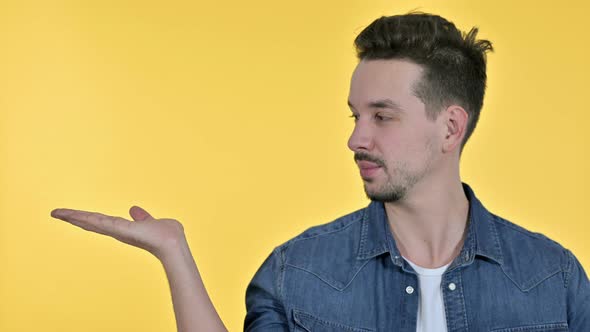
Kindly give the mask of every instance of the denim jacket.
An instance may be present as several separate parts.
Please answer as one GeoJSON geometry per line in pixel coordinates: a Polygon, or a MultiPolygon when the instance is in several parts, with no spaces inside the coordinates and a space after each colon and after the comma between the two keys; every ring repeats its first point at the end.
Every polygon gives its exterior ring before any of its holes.
{"type": "MultiPolygon", "coordinates": [[[[400,255],[390,230],[383,203],[372,201],[368,206],[323,225],[312,227],[274,249],[254,275],[246,290],[246,316],[244,322],[244,331],[358,331],[415,332],[420,289],[416,272],[400,255]]],[[[468,185],[463,182],[463,188],[469,201],[469,215],[464,246],[442,277],[441,282],[448,332],[475,331],[515,332],[569,331],[584,332],[590,331],[590,283],[580,263],[568,249],[541,234],[531,232],[486,210],[468,185]]]]}

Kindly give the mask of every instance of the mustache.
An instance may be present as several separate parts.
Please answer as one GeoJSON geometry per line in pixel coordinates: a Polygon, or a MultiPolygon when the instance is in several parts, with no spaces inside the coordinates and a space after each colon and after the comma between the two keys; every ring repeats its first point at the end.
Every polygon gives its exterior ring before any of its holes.
{"type": "Polygon", "coordinates": [[[372,162],[384,168],[385,168],[385,163],[380,159],[376,157],[374,157],[366,153],[360,152],[354,154],[354,160],[357,161],[367,161],[372,162]]]}

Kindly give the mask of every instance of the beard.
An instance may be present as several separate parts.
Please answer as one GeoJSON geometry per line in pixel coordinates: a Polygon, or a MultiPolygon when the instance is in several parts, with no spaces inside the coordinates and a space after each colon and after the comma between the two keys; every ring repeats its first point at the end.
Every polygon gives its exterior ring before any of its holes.
{"type": "Polygon", "coordinates": [[[365,160],[373,162],[381,166],[386,178],[384,183],[378,184],[384,180],[379,177],[363,179],[365,194],[371,200],[386,203],[397,202],[403,200],[414,186],[417,183],[427,176],[432,170],[434,159],[434,150],[431,140],[426,146],[427,155],[419,168],[413,168],[406,162],[398,161],[389,166],[382,160],[362,152],[356,153],[354,159],[357,160],[365,160]]]}
{"type": "Polygon", "coordinates": [[[397,202],[405,198],[407,193],[423,176],[422,172],[416,174],[410,173],[405,165],[397,165],[394,168],[395,180],[385,167],[382,167],[387,177],[387,181],[375,189],[369,189],[367,184],[377,182],[376,179],[367,179],[364,188],[367,197],[371,200],[385,203],[386,202],[397,202]]]}

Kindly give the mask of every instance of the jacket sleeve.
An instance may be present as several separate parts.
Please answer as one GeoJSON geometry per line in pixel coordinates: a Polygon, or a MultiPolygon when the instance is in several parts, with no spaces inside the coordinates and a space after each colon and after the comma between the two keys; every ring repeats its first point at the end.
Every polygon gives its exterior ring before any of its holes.
{"type": "Polygon", "coordinates": [[[578,332],[589,331],[590,325],[590,282],[582,266],[575,256],[567,249],[568,262],[565,274],[565,285],[567,289],[567,300],[568,306],[567,310],[568,314],[568,330],[578,332]]]}
{"type": "Polygon", "coordinates": [[[246,291],[245,299],[247,312],[244,322],[244,332],[257,331],[277,331],[275,332],[289,331],[287,319],[283,304],[282,293],[282,285],[284,266],[282,258],[283,252],[279,246],[269,255],[259,268],[248,285],[246,291]]]}

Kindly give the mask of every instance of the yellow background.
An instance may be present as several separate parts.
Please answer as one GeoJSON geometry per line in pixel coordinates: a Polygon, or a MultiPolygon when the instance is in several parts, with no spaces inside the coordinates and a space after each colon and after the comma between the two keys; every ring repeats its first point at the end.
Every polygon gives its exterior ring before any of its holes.
{"type": "Polygon", "coordinates": [[[516,1],[432,1],[302,0],[289,2],[272,0],[236,1],[12,1],[0,0],[0,331],[175,331],[173,310],[165,275],[160,263],[147,252],[49,217],[51,209],[61,207],[92,211],[129,218],[128,209],[136,203],[157,218],[174,218],[181,221],[209,293],[228,329],[241,331],[245,312],[244,295],[248,281],[273,248],[311,226],[330,221],[367,204],[361,180],[346,142],[353,125],[346,102],[350,75],[356,63],[352,45],[354,37],[377,17],[417,9],[442,15],[464,30],[479,25],[481,38],[490,39],[497,50],[488,57],[488,89],[480,122],[463,155],[462,174],[488,209],[532,230],[546,234],[574,252],[587,270],[590,266],[588,206],[590,116],[587,108],[590,71],[588,61],[587,1],[516,1]]]}

